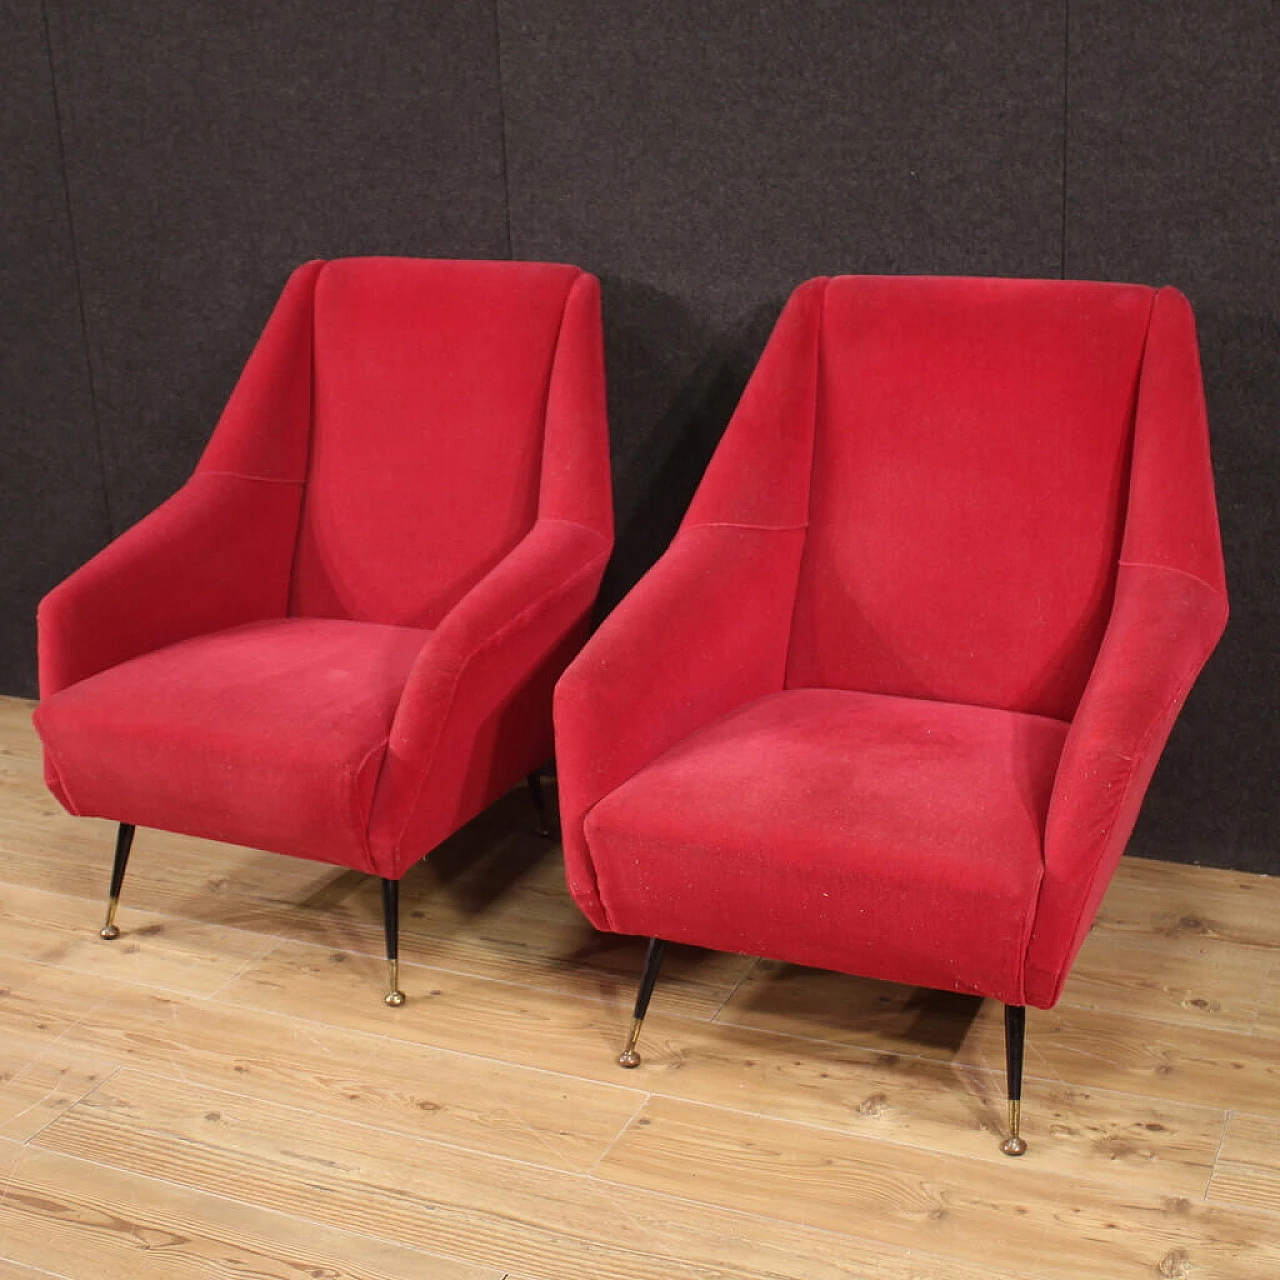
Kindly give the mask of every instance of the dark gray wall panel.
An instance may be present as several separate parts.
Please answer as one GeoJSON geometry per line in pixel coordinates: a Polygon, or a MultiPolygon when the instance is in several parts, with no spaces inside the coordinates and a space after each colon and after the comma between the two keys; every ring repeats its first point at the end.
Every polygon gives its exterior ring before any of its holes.
{"type": "Polygon", "coordinates": [[[1274,762],[1280,701],[1274,676],[1278,617],[1275,408],[1280,381],[1280,270],[1276,261],[1277,29],[1272,0],[1174,0],[1166,6],[1071,2],[993,6],[907,1],[594,5],[585,0],[447,0],[431,4],[224,0],[47,0],[54,76],[39,5],[0,0],[5,165],[0,270],[0,446],[4,485],[0,689],[33,690],[32,607],[46,587],[173,489],[189,471],[289,270],[305,258],[359,253],[550,258],[577,262],[603,276],[620,538],[603,599],[608,607],[667,544],[785,296],[798,281],[822,272],[923,272],[1121,278],[1180,284],[1199,313],[1234,611],[1228,634],[1176,729],[1133,845],[1139,852],[1280,872],[1274,762]]]}
{"type": "Polygon", "coordinates": [[[0,5],[0,144],[0,299],[0,532],[3,602],[0,612],[0,691],[30,695],[35,692],[34,610],[38,599],[108,537],[100,463],[76,289],[74,259],[63,180],[49,56],[40,5],[4,0],[0,5]]]}
{"type": "Polygon", "coordinates": [[[52,2],[51,15],[73,211],[77,225],[91,356],[103,432],[113,519],[117,528],[132,523],[187,475],[290,268],[309,258],[378,253],[460,257],[507,257],[495,24],[491,6],[452,0],[423,5],[382,2],[350,5],[312,0],[115,0],[52,2]]]}
{"type": "Polygon", "coordinates": [[[1057,276],[1061,263],[1064,11],[1060,5],[874,2],[761,5],[740,3],[597,5],[588,0],[499,0],[512,238],[514,255],[574,260],[604,277],[620,543],[604,591],[609,603],[655,558],[671,535],[785,295],[804,278],[827,272],[906,272],[1057,276]]]}
{"type": "Polygon", "coordinates": [[[1278,182],[1280,29],[1273,0],[1179,0],[1160,6],[1113,5],[1102,0],[1071,0],[1066,265],[1070,275],[1176,284],[1190,297],[1198,314],[1232,608],[1228,631],[1178,725],[1155,780],[1133,846],[1140,853],[1276,873],[1280,870],[1276,762],[1280,756],[1280,683],[1276,679],[1280,586],[1275,552],[1280,536],[1274,488],[1280,465],[1277,395],[1280,384],[1280,186],[1278,182]]]}

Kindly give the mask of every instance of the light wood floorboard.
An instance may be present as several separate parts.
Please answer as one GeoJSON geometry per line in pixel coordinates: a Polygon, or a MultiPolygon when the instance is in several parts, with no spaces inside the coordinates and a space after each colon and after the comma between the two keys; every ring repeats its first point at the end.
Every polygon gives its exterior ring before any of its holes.
{"type": "MultiPolygon", "coordinates": [[[[118,1170],[102,1164],[31,1148],[11,1174],[0,1202],[0,1253],[15,1263],[41,1267],[77,1280],[133,1280],[151,1276],[182,1280],[207,1280],[211,1276],[250,1276],[257,1280],[296,1280],[309,1275],[341,1280],[502,1280],[504,1271],[425,1253],[409,1246],[278,1213],[222,1194],[205,1194],[156,1178],[118,1170]]],[[[224,1191],[235,1191],[235,1174],[224,1191]]]]}
{"type": "Polygon", "coordinates": [[[45,1269],[39,1269],[21,1264],[0,1260],[0,1280],[49,1280],[49,1276],[59,1280],[59,1274],[45,1269]]]}
{"type": "Polygon", "coordinates": [[[149,831],[138,833],[114,945],[96,938],[113,841],[110,824],[67,817],[44,789],[28,702],[0,698],[0,1280],[184,1280],[203,1276],[393,1280],[1090,1280],[1274,1280],[1280,1259],[1280,881],[1136,859],[1124,861],[1058,1008],[1029,1012],[1023,1160],[1003,1158],[1003,1038],[998,1006],[741,957],[674,947],[642,1036],[642,1068],[625,1073],[614,1064],[643,955],[641,941],[596,936],[566,896],[558,846],[532,836],[525,797],[513,793],[407,876],[402,888],[402,1010],[386,1009],[377,883],[331,867],[149,831]]]}
{"type": "Polygon", "coordinates": [[[1280,1123],[1259,1117],[1236,1114],[1231,1116],[1209,1191],[1209,1198],[1217,1202],[1280,1212],[1280,1123]]]}
{"type": "MultiPolygon", "coordinates": [[[[1073,1006],[1065,1000],[1052,1010],[1027,1010],[1027,1069],[1033,1076],[1175,1101],[1243,1109],[1280,1117],[1280,1057],[1275,1036],[1206,1028],[1191,1014],[1183,1021],[1073,1006]]],[[[730,1024],[895,1053],[915,1053],[954,1063],[998,1069],[1004,1064],[1003,1027],[1001,1009],[988,1003],[826,973],[760,962],[718,1017],[730,1024]]],[[[1158,950],[1151,959],[1152,983],[1159,966],[1158,950]]],[[[1135,982],[1135,1004],[1144,986],[1135,982]]]]}
{"type": "Polygon", "coordinates": [[[1250,1214],[1179,1201],[1175,1212],[1167,1199],[1041,1171],[1033,1180],[1016,1164],[969,1166],[958,1156],[941,1165],[930,1153],[873,1143],[768,1118],[655,1098],[601,1166],[600,1175],[632,1186],[674,1188],[693,1199],[734,1205],[807,1225],[838,1229],[852,1218],[881,1241],[959,1257],[977,1264],[990,1260],[997,1240],[999,1259],[1018,1275],[1040,1274],[1074,1280],[1105,1276],[1166,1274],[1184,1258],[1222,1279],[1280,1274],[1280,1244],[1271,1222],[1250,1214]]]}
{"type": "Polygon", "coordinates": [[[76,1103],[117,1069],[113,1060],[88,1055],[82,1046],[76,1043],[62,1044],[55,1036],[26,1032],[20,1025],[16,1028],[6,1025],[0,1037],[0,1137],[26,1142],[69,1107],[76,1103]]]}

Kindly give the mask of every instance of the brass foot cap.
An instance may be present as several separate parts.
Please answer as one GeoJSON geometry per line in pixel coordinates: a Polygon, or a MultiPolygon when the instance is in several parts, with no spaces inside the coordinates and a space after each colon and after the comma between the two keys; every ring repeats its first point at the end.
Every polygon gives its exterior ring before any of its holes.
{"type": "Polygon", "coordinates": [[[618,1061],[618,1065],[624,1068],[630,1069],[638,1067],[641,1062],[641,1056],[633,1049],[629,1049],[620,1054],[618,1061]]]}
{"type": "Polygon", "coordinates": [[[1021,1157],[1027,1150],[1027,1143],[1019,1136],[1011,1136],[1002,1143],[1000,1148],[1003,1154],[1012,1157],[1021,1157]]]}
{"type": "Polygon", "coordinates": [[[109,941],[114,940],[119,937],[120,931],[118,927],[114,924],[110,924],[102,927],[99,932],[100,939],[109,941]]]}
{"type": "Polygon", "coordinates": [[[398,990],[393,990],[384,997],[384,1002],[387,1006],[394,1007],[399,1007],[404,1005],[405,1001],[405,996],[403,992],[398,990]]]}

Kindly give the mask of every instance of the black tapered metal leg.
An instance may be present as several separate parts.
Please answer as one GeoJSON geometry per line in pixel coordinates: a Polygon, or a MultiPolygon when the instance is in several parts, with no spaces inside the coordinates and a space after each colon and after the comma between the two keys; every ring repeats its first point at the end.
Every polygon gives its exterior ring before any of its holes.
{"type": "Polygon", "coordinates": [[[1006,1067],[1010,1134],[1000,1147],[1004,1154],[1015,1157],[1023,1155],[1027,1149],[1027,1145],[1020,1135],[1020,1109],[1025,1033],[1025,1006],[1005,1005],[1006,1067]]]}
{"type": "Polygon", "coordinates": [[[636,1048],[639,1035],[667,948],[666,940],[654,938],[649,941],[645,965],[635,1003],[632,1022],[624,1049],[618,1059],[619,1065],[626,1068],[634,1068],[640,1065],[641,1060],[636,1048]]]}
{"type": "Polygon", "coordinates": [[[114,859],[111,877],[109,902],[105,922],[100,931],[100,937],[105,940],[113,940],[119,936],[119,929],[115,923],[119,899],[135,832],[134,825],[121,823],[118,827],[114,859]]]}
{"type": "Polygon", "coordinates": [[[553,835],[541,776],[540,772],[535,771],[527,775],[527,785],[536,816],[536,822],[535,833],[541,837],[548,838],[553,835]]]}
{"type": "Polygon", "coordinates": [[[398,1007],[404,1004],[406,998],[398,985],[398,945],[399,881],[382,877],[381,881],[386,953],[388,968],[388,991],[383,1001],[389,1006],[398,1007]]]}

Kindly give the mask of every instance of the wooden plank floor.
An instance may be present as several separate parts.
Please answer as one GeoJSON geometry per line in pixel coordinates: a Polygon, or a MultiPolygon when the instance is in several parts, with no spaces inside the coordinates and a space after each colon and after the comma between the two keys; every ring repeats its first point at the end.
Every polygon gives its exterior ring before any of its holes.
{"type": "Polygon", "coordinates": [[[643,951],[637,941],[596,936],[566,897],[558,847],[533,837],[523,795],[510,796],[407,876],[402,889],[402,1010],[385,1009],[377,884],[331,867],[147,831],[138,833],[115,944],[97,939],[113,834],[107,823],[67,818],[43,788],[28,702],[0,698],[0,1279],[165,1280],[205,1277],[515,1280],[1275,1280],[1280,1259],[1280,880],[1127,859],[1058,1008],[1029,1014],[1024,1126],[1031,1150],[1020,1162],[997,1152],[1004,1111],[1000,1009],[959,998],[676,947],[644,1030],[644,1066],[628,1074],[614,1065],[643,951]]]}

